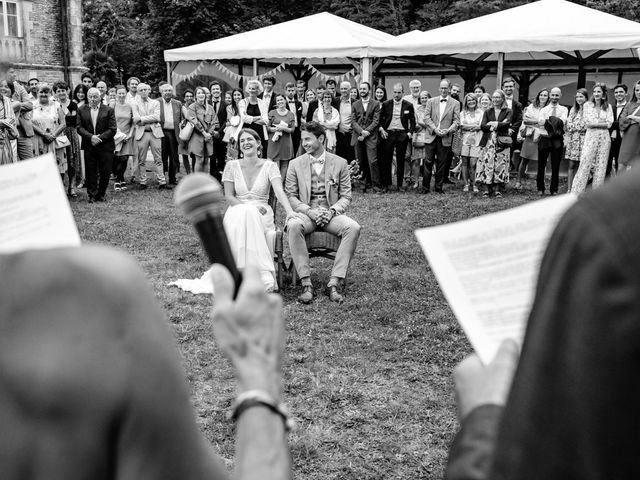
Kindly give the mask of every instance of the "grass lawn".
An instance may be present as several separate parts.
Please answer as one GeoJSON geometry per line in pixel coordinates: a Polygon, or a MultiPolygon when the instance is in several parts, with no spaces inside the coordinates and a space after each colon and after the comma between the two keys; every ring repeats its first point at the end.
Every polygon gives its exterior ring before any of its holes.
{"type": "MultiPolygon", "coordinates": [[[[346,303],[338,307],[321,293],[311,306],[296,304],[299,287],[284,291],[287,338],[284,366],[285,400],[297,421],[298,428],[289,436],[295,479],[441,479],[449,445],[457,428],[451,378],[452,369],[471,349],[448,306],[412,232],[417,228],[452,222],[519,205],[536,199],[534,182],[530,180],[526,191],[507,193],[503,199],[485,199],[449,189],[444,195],[404,193],[381,195],[356,193],[348,214],[363,226],[356,256],[351,265],[346,303]]],[[[166,284],[178,278],[197,278],[207,267],[195,233],[173,206],[172,193],[151,188],[146,191],[109,192],[106,204],[88,204],[83,194],[71,204],[83,240],[115,246],[135,257],[148,277],[172,327],[190,385],[198,423],[216,451],[231,468],[234,451],[234,429],[224,418],[234,397],[234,382],[230,364],[215,347],[209,323],[210,297],[185,293],[166,284]]],[[[325,259],[313,259],[312,266],[314,284],[319,288],[327,282],[331,264],[325,259]]]]}

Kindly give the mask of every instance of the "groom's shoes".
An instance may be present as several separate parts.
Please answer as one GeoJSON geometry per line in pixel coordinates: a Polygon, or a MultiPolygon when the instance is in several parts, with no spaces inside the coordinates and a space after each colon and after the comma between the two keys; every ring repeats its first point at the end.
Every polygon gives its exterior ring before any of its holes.
{"type": "Polygon", "coordinates": [[[302,292],[297,298],[299,302],[305,304],[309,304],[313,301],[314,293],[313,286],[309,285],[305,286],[303,286],[303,290],[302,292]]]}
{"type": "Polygon", "coordinates": [[[342,304],[344,301],[344,296],[339,293],[338,288],[338,287],[334,285],[328,287],[328,293],[327,291],[330,300],[339,304],[342,304]]]}

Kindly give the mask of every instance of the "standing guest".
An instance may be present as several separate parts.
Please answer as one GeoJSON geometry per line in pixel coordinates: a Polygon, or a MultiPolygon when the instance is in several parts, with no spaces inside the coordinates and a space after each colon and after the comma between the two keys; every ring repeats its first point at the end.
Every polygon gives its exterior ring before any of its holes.
{"type": "Polygon", "coordinates": [[[349,164],[354,158],[354,150],[351,144],[352,132],[352,124],[353,112],[352,107],[354,102],[350,97],[349,91],[352,85],[347,80],[340,83],[340,96],[334,101],[334,107],[338,110],[340,117],[340,122],[336,134],[336,154],[341,157],[346,159],[349,164]]]}
{"type": "Polygon", "coordinates": [[[96,85],[96,88],[100,91],[101,95],[101,100],[105,105],[109,105],[108,92],[108,88],[106,82],[102,81],[98,81],[96,85]]]}
{"type": "Polygon", "coordinates": [[[64,133],[66,126],[64,113],[58,104],[52,100],[51,96],[52,92],[51,87],[46,83],[41,83],[38,87],[38,101],[34,104],[33,115],[33,124],[36,155],[42,155],[46,153],[50,153],[54,154],[65,188],[68,188],[68,170],[67,161],[64,148],[56,148],[56,138],[64,133]]]}
{"type": "Polygon", "coordinates": [[[77,197],[76,188],[77,184],[81,181],[80,154],[80,147],[78,134],[76,129],[77,119],[77,111],[78,107],[75,101],[69,99],[69,86],[64,82],[58,82],[52,86],[65,118],[65,128],[63,132],[68,139],[70,144],[66,149],[66,156],[68,172],[68,189],[67,194],[71,197],[77,197]]]}
{"type": "Polygon", "coordinates": [[[137,89],[138,97],[132,106],[133,110],[133,116],[135,127],[135,144],[137,156],[137,165],[134,157],[134,164],[133,168],[134,174],[139,181],[140,190],[147,189],[147,179],[146,158],[150,149],[153,157],[156,178],[159,185],[158,189],[171,189],[171,186],[167,186],[164,174],[161,153],[161,140],[163,133],[160,123],[160,104],[157,100],[149,98],[151,88],[148,84],[140,83],[137,89]]]}
{"type": "Polygon", "coordinates": [[[381,106],[380,113],[379,133],[381,138],[384,142],[383,155],[379,162],[381,187],[385,189],[392,184],[391,173],[394,152],[397,160],[396,177],[396,189],[404,192],[404,162],[400,160],[405,158],[407,146],[411,136],[416,127],[416,116],[413,104],[403,99],[404,89],[402,83],[396,83],[393,87],[393,98],[384,102],[381,106]]]}
{"type": "Polygon", "coordinates": [[[365,181],[364,191],[366,192],[368,188],[373,188],[377,193],[382,187],[377,152],[378,129],[380,117],[380,103],[370,97],[371,89],[369,82],[361,82],[359,86],[359,91],[360,99],[353,104],[353,115],[352,126],[353,130],[352,139],[352,143],[355,147],[357,152],[356,154],[360,164],[360,168],[364,175],[365,181]]]}
{"type": "Polygon", "coordinates": [[[336,98],[337,84],[336,80],[332,79],[328,79],[326,82],[326,90],[331,94],[332,98],[336,98]]]}
{"type": "Polygon", "coordinates": [[[515,186],[516,189],[521,189],[526,177],[526,171],[529,161],[538,161],[538,141],[542,130],[539,125],[539,118],[541,109],[545,107],[549,102],[549,92],[546,88],[539,91],[534,100],[524,111],[523,116],[523,121],[520,132],[523,139],[515,186]]]}
{"type": "Polygon", "coordinates": [[[344,214],[351,201],[351,177],[347,161],[324,150],[324,128],[315,122],[309,122],[302,128],[302,145],[307,153],[292,160],[286,177],[285,188],[292,210],[305,216],[288,216],[287,221],[288,239],[292,258],[304,290],[298,297],[298,301],[309,304],[313,301],[314,291],[310,275],[309,256],[304,236],[317,230],[325,231],[341,237],[340,245],[337,251],[327,288],[330,300],[337,303],[342,303],[344,298],[341,292],[350,262],[355,252],[360,232],[360,225],[344,214]]]}
{"type": "Polygon", "coordinates": [[[126,136],[116,144],[115,149],[115,159],[114,157],[116,179],[114,185],[115,191],[120,191],[127,188],[124,176],[128,163],[130,157],[136,154],[133,141],[134,133],[133,107],[126,99],[127,91],[125,86],[121,85],[116,87],[116,103],[114,108],[114,112],[118,131],[126,136]]]}
{"type": "Polygon", "coordinates": [[[359,92],[357,88],[356,87],[352,87],[350,90],[350,96],[353,101],[355,101],[359,99],[359,92]]]}
{"type": "Polygon", "coordinates": [[[429,100],[427,105],[425,122],[429,128],[426,139],[426,161],[423,179],[423,193],[429,192],[433,165],[436,164],[435,192],[444,194],[443,187],[446,171],[446,163],[451,148],[453,135],[459,125],[460,105],[458,101],[450,97],[450,81],[444,78],[439,85],[440,95],[429,100]]]}
{"type": "Polygon", "coordinates": [[[204,89],[205,93],[205,102],[207,105],[211,105],[211,100],[212,96],[210,90],[206,87],[201,87],[204,89]]]}
{"type": "Polygon", "coordinates": [[[263,102],[268,112],[273,111],[276,107],[276,101],[274,88],[276,83],[275,77],[271,76],[266,76],[262,78],[263,92],[258,95],[258,96],[263,102]]]}
{"type": "Polygon", "coordinates": [[[39,87],[39,79],[34,77],[29,79],[27,85],[28,85],[28,89],[31,101],[35,104],[38,100],[39,92],[38,85],[39,87]]]}
{"type": "Polygon", "coordinates": [[[213,153],[213,136],[217,127],[217,119],[212,106],[206,104],[206,93],[204,87],[197,87],[195,91],[195,100],[189,107],[187,111],[187,120],[193,124],[194,128],[193,133],[189,141],[189,150],[191,154],[195,156],[194,172],[205,172],[209,173],[210,170],[208,162],[210,157],[213,153]]]}
{"type": "MultiPolygon", "coordinates": [[[[294,129],[292,135],[294,157],[300,146],[300,126],[304,117],[304,109],[303,102],[295,98],[295,88],[293,83],[289,82],[285,85],[286,101],[287,107],[294,115],[294,129]]],[[[282,178],[285,178],[284,174],[282,178]]]]}
{"type": "MultiPolygon", "coordinates": [[[[182,159],[183,166],[187,175],[191,173],[193,169],[193,165],[195,164],[195,160],[191,158],[188,148],[188,141],[179,140],[178,151],[182,159]]],[[[182,107],[182,117],[181,128],[186,125],[187,108],[194,102],[194,92],[189,89],[184,92],[182,107]]]]}
{"type": "Polygon", "coordinates": [[[117,125],[114,110],[102,104],[99,90],[95,88],[89,88],[87,96],[89,104],[79,108],[77,116],[77,130],[82,139],[82,148],[85,152],[86,178],[86,186],[89,199],[89,203],[104,201],[112,169],[113,155],[115,144],[113,139],[117,130],[117,125]]]}
{"type": "Polygon", "coordinates": [[[337,140],[336,135],[336,131],[340,123],[340,115],[338,110],[332,105],[334,100],[333,96],[328,88],[322,95],[320,105],[314,113],[313,121],[318,123],[324,127],[326,133],[325,138],[325,149],[331,153],[335,153],[336,144],[337,140]]]}
{"type": "Polygon", "coordinates": [[[81,79],[81,83],[86,87],[87,91],[94,86],[94,81],[93,77],[90,73],[86,72],[82,74],[81,79]]]}
{"type": "Polygon", "coordinates": [[[502,83],[502,89],[505,93],[506,97],[507,106],[512,112],[512,123],[510,129],[510,135],[512,138],[512,146],[510,150],[510,164],[514,169],[519,162],[519,156],[521,153],[521,145],[518,139],[518,133],[523,120],[523,105],[514,97],[515,81],[512,77],[506,77],[502,83]]]}
{"type": "Polygon", "coordinates": [[[552,174],[550,188],[551,195],[557,194],[559,181],[559,169],[562,158],[564,146],[563,135],[564,137],[564,129],[568,116],[568,112],[567,108],[559,104],[562,93],[560,88],[555,87],[550,90],[550,99],[549,104],[541,109],[538,122],[540,129],[540,135],[538,141],[538,156],[537,189],[540,196],[544,195],[545,189],[545,170],[548,159],[551,159],[552,174]]]}
{"type": "Polygon", "coordinates": [[[462,171],[462,176],[464,184],[463,191],[467,192],[472,188],[474,193],[478,193],[478,188],[475,180],[476,176],[476,165],[481,153],[480,142],[482,138],[481,124],[483,119],[484,113],[478,106],[478,97],[473,93],[468,93],[464,98],[460,115],[460,128],[462,136],[461,141],[462,147],[461,151],[462,171]]]}
{"type": "MultiPolygon", "coordinates": [[[[404,170],[406,173],[406,177],[404,180],[408,185],[413,186],[415,180],[416,189],[418,178],[411,176],[415,169],[412,169],[412,165],[415,161],[415,157],[424,157],[424,152],[418,152],[415,156],[413,150],[414,146],[412,141],[410,141],[407,148],[404,161],[405,165],[404,170]]],[[[416,117],[416,125],[418,121],[417,111],[420,104],[421,82],[417,79],[412,79],[409,83],[409,94],[404,96],[402,100],[412,103],[416,117]]],[[[396,158],[396,164],[398,163],[396,158]]]]}
{"type": "Polygon", "coordinates": [[[428,91],[424,90],[419,94],[419,104],[416,110],[416,129],[412,137],[410,178],[409,189],[416,190],[420,187],[419,178],[426,159],[426,139],[428,127],[426,123],[426,119],[427,103],[431,97],[428,91]]]}
{"type": "Polygon", "coordinates": [[[302,114],[301,125],[307,122],[306,121],[307,116],[309,107],[310,104],[317,99],[316,92],[312,89],[308,89],[305,93],[305,101],[302,102],[302,114]]]}
{"type": "Polygon", "coordinates": [[[13,84],[13,92],[12,99],[14,107],[14,113],[17,118],[17,127],[18,131],[17,146],[17,154],[18,160],[25,160],[34,157],[34,132],[32,122],[33,108],[33,104],[27,91],[20,83],[16,81],[16,72],[14,67],[9,63],[6,74],[6,78],[9,84],[13,84]]]}
{"type": "Polygon", "coordinates": [[[586,127],[584,115],[584,105],[588,98],[588,90],[581,88],[577,90],[575,97],[575,102],[568,115],[566,131],[567,138],[566,151],[565,156],[569,162],[568,175],[568,192],[570,192],[575,175],[578,169],[586,132],[586,127]]]}
{"type": "Polygon", "coordinates": [[[14,154],[14,150],[11,142],[18,137],[17,124],[13,106],[11,100],[11,91],[8,83],[5,78],[0,81],[0,165],[8,164],[17,162],[18,160],[14,154]]]}
{"type": "Polygon", "coordinates": [[[386,90],[384,86],[382,85],[378,85],[375,87],[374,94],[374,99],[380,103],[381,104],[386,101],[388,100],[388,98],[386,90]]]}
{"type": "Polygon", "coordinates": [[[481,155],[477,163],[476,174],[476,183],[484,184],[486,189],[483,193],[483,197],[488,197],[493,194],[498,198],[502,197],[505,184],[509,182],[509,145],[501,144],[501,137],[510,139],[509,132],[512,113],[506,103],[506,94],[499,89],[493,93],[492,98],[493,107],[484,112],[481,125],[483,134],[480,143],[481,155]]]}
{"type": "Polygon", "coordinates": [[[268,143],[267,158],[276,163],[279,167],[281,177],[286,179],[286,174],[289,162],[294,156],[294,151],[292,139],[292,134],[295,129],[295,120],[294,113],[287,108],[287,102],[284,94],[277,94],[275,97],[277,108],[269,112],[267,128],[270,133],[268,143]]]}
{"type": "Polygon", "coordinates": [[[632,97],[625,107],[619,119],[620,125],[620,130],[625,133],[622,139],[619,155],[619,163],[622,167],[622,170],[628,170],[640,160],[640,80],[634,86],[632,97]]]}
{"type": "Polygon", "coordinates": [[[593,88],[591,100],[584,104],[584,118],[587,129],[585,135],[584,143],[580,159],[580,164],[570,192],[579,194],[585,191],[589,177],[593,173],[592,187],[597,188],[604,182],[611,143],[611,138],[608,130],[613,122],[613,109],[607,100],[607,89],[604,84],[596,83],[593,88]]]}
{"type": "Polygon", "coordinates": [[[126,100],[128,103],[135,102],[137,98],[137,88],[141,81],[135,76],[131,77],[127,80],[127,88],[128,90],[126,100]]]}
{"type": "Polygon", "coordinates": [[[295,86],[296,90],[296,97],[298,101],[302,102],[306,100],[307,82],[303,79],[297,79],[296,82],[295,86]]]}
{"type": "Polygon", "coordinates": [[[307,112],[306,121],[312,121],[315,110],[317,109],[322,97],[322,95],[326,89],[326,83],[320,82],[316,89],[316,99],[309,102],[309,106],[307,112]]]}
{"type": "Polygon", "coordinates": [[[168,185],[176,185],[176,171],[179,165],[178,148],[178,144],[180,123],[182,119],[182,103],[174,98],[174,91],[173,86],[167,83],[160,87],[160,91],[162,98],[160,102],[160,125],[162,126],[163,136],[161,139],[161,155],[163,167],[163,171],[168,175],[168,185]]]}
{"type": "Polygon", "coordinates": [[[491,108],[492,104],[492,99],[491,95],[487,93],[484,93],[480,95],[479,100],[479,106],[483,112],[488,110],[491,108]]]}
{"type": "Polygon", "coordinates": [[[238,158],[238,149],[237,147],[238,135],[243,126],[241,114],[238,105],[243,98],[243,93],[241,89],[236,88],[230,93],[231,99],[230,103],[226,108],[226,118],[223,141],[227,143],[227,155],[226,160],[238,158]]]}
{"type": "Polygon", "coordinates": [[[108,105],[113,108],[115,106],[116,100],[117,90],[114,86],[108,89],[107,97],[108,99],[108,105]]]}
{"type": "Polygon", "coordinates": [[[478,97],[487,92],[484,86],[480,84],[476,84],[473,88],[473,93],[478,97]]]}
{"type": "Polygon", "coordinates": [[[610,177],[613,167],[614,175],[618,168],[618,163],[619,153],[622,137],[619,125],[619,118],[627,102],[627,97],[628,87],[624,84],[619,84],[614,87],[613,92],[616,103],[612,105],[613,121],[612,125],[610,129],[611,143],[606,171],[606,177],[610,177]]]}
{"type": "Polygon", "coordinates": [[[83,84],[79,84],[74,88],[72,96],[72,100],[76,102],[77,106],[80,107],[87,103],[87,96],[88,88],[83,84]]]}
{"type": "Polygon", "coordinates": [[[214,112],[218,120],[218,125],[213,139],[214,145],[214,151],[211,159],[210,174],[221,181],[226,159],[227,149],[227,145],[223,140],[227,117],[227,112],[226,105],[222,98],[222,89],[220,83],[215,79],[209,86],[212,95],[211,102],[214,112]]]}
{"type": "Polygon", "coordinates": [[[257,80],[248,80],[246,88],[246,92],[248,96],[240,101],[238,105],[243,119],[244,127],[253,129],[261,137],[263,152],[268,148],[266,142],[267,136],[266,126],[268,121],[268,111],[262,100],[258,96],[262,89],[261,83],[257,80]]]}
{"type": "Polygon", "coordinates": [[[419,104],[419,99],[421,91],[421,82],[417,79],[412,79],[409,83],[409,89],[410,93],[402,98],[413,104],[416,109],[419,104]]]}

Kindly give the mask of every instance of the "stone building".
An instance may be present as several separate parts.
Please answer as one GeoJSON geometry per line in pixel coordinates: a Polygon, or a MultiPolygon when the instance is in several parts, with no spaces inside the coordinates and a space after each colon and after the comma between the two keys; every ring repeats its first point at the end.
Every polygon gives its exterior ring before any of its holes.
{"type": "Polygon", "coordinates": [[[82,28],[82,0],[0,0],[0,59],[12,62],[17,70],[19,80],[25,82],[30,78],[36,77],[41,81],[52,82],[64,80],[73,84],[79,83],[81,74],[87,69],[83,67],[82,28]]]}

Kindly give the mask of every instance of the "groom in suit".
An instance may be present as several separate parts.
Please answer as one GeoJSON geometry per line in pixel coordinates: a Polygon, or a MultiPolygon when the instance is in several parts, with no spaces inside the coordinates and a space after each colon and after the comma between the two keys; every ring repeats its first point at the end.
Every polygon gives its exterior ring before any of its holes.
{"type": "Polygon", "coordinates": [[[110,107],[102,104],[100,91],[96,88],[91,88],[87,93],[88,105],[84,105],[79,108],[76,121],[77,130],[82,139],[82,148],[85,152],[86,186],[89,199],[89,203],[104,201],[105,194],[109,183],[113,160],[113,153],[115,149],[114,137],[117,130],[117,125],[114,110],[110,107]]]}
{"type": "Polygon", "coordinates": [[[423,175],[423,193],[429,192],[433,165],[436,164],[435,192],[443,194],[443,186],[445,178],[446,162],[451,149],[453,135],[459,125],[460,117],[460,103],[450,96],[450,81],[444,78],[439,85],[440,95],[430,99],[426,105],[425,120],[427,125],[426,146],[426,157],[423,175]]]}
{"type": "Polygon", "coordinates": [[[341,292],[349,264],[357,246],[360,230],[360,225],[344,214],[351,201],[351,180],[349,168],[346,160],[326,151],[323,145],[326,137],[326,130],[319,123],[311,121],[301,127],[301,142],[306,154],[291,160],[286,177],[285,189],[292,208],[298,214],[287,219],[288,240],[293,261],[304,289],[297,299],[302,303],[312,303],[314,292],[310,276],[309,257],[304,236],[316,230],[322,230],[341,237],[341,242],[336,254],[330,278],[327,287],[330,300],[337,303],[342,303],[344,298],[341,292]]]}

